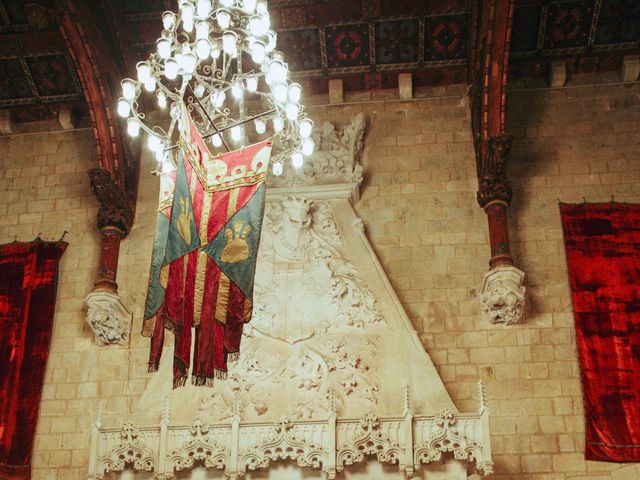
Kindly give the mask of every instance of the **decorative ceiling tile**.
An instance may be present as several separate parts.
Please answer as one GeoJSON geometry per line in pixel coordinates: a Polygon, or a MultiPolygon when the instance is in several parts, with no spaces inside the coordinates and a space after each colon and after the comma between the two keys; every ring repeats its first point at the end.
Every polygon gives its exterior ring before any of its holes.
{"type": "Polygon", "coordinates": [[[317,26],[334,24],[340,22],[346,23],[349,22],[353,23],[362,20],[362,6],[360,0],[332,0],[334,1],[318,2],[307,6],[305,13],[307,24],[317,26]]]}
{"type": "Polygon", "coordinates": [[[305,26],[305,13],[306,9],[303,7],[291,7],[289,8],[283,8],[276,11],[276,15],[272,18],[274,21],[274,26],[281,28],[293,28],[305,26]]]}
{"type": "MultiPolygon", "coordinates": [[[[381,0],[380,13],[382,17],[405,16],[419,16],[450,13],[455,12],[468,11],[470,2],[467,0],[408,0],[381,0]]],[[[365,3],[367,0],[363,0],[365,3]]]]}
{"type": "Polygon", "coordinates": [[[425,61],[466,60],[468,39],[469,21],[469,14],[456,14],[454,15],[445,15],[429,17],[425,18],[425,61]]]}
{"type": "Polygon", "coordinates": [[[405,20],[378,22],[375,25],[376,64],[412,63],[419,61],[419,21],[416,19],[407,19],[405,20]]]}
{"type": "Polygon", "coordinates": [[[593,1],[584,1],[582,2],[576,2],[556,3],[549,5],[545,33],[544,48],[549,49],[587,47],[588,39],[593,13],[593,1]]]}
{"type": "Polygon", "coordinates": [[[365,23],[358,24],[330,26],[325,28],[327,56],[328,68],[359,67],[369,65],[370,61],[369,50],[369,25],[365,23]]]}
{"type": "Polygon", "coordinates": [[[33,93],[30,88],[29,80],[22,63],[20,59],[14,58],[12,59],[4,59],[0,60],[0,72],[3,72],[0,76],[0,101],[8,101],[6,102],[0,102],[6,104],[12,101],[18,101],[22,99],[29,99],[33,97],[33,93]]]}
{"type": "Polygon", "coordinates": [[[640,41],[640,1],[636,0],[603,0],[600,11],[596,33],[595,41],[595,45],[610,44],[631,43],[640,41]]]}
{"type": "Polygon", "coordinates": [[[58,114],[59,109],[59,105],[43,104],[37,104],[35,105],[25,105],[13,108],[12,111],[15,121],[20,122],[28,122],[45,121],[55,119],[58,114]]]}
{"type": "Polygon", "coordinates": [[[28,24],[28,19],[25,8],[26,2],[23,0],[3,0],[2,2],[7,15],[9,20],[12,25],[23,25],[28,24]]]}
{"type": "Polygon", "coordinates": [[[40,97],[50,97],[64,95],[74,95],[79,93],[77,88],[75,79],[68,60],[65,55],[45,55],[47,56],[27,57],[26,62],[40,97]]]}
{"type": "Polygon", "coordinates": [[[308,29],[283,31],[278,34],[278,45],[285,53],[286,59],[292,71],[318,70],[322,68],[320,44],[320,31],[316,28],[308,29]]]}
{"type": "Polygon", "coordinates": [[[533,51],[537,50],[538,40],[538,35],[542,12],[542,5],[528,5],[515,9],[513,18],[511,42],[511,50],[514,52],[520,52],[533,51]]]}

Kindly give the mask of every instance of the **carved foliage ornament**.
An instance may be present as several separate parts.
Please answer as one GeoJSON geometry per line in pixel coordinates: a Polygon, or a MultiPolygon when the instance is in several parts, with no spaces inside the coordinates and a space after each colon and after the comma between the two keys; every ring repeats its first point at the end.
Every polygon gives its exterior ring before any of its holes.
{"type": "Polygon", "coordinates": [[[85,304],[87,311],[85,320],[94,333],[95,341],[99,346],[113,344],[128,345],[131,326],[132,313],[122,301],[117,293],[103,290],[96,290],[88,295],[85,300],[85,304]]]}
{"type": "Polygon", "coordinates": [[[341,471],[347,466],[364,461],[365,457],[369,455],[375,455],[378,461],[382,463],[398,464],[402,456],[402,449],[398,443],[393,441],[386,435],[382,433],[380,420],[374,413],[367,413],[360,421],[354,437],[349,442],[342,445],[338,448],[337,463],[337,470],[341,471]]]}
{"type": "Polygon", "coordinates": [[[436,418],[427,439],[414,447],[414,456],[416,465],[429,463],[441,460],[443,453],[453,453],[453,457],[458,460],[475,461],[482,457],[481,447],[475,442],[469,439],[458,429],[457,420],[453,413],[448,410],[443,410],[436,418]]]}
{"type": "Polygon", "coordinates": [[[310,467],[316,469],[320,468],[327,454],[323,448],[304,438],[304,431],[298,431],[292,420],[287,417],[281,417],[274,425],[274,429],[257,444],[240,452],[240,463],[241,471],[262,469],[267,468],[272,461],[289,459],[295,461],[299,467],[310,467]]]}
{"type": "Polygon", "coordinates": [[[506,325],[517,323],[523,318],[525,306],[525,292],[526,288],[523,286],[524,272],[513,266],[500,266],[492,269],[485,274],[480,298],[481,304],[481,309],[483,317],[492,323],[505,323],[506,325]]]}
{"type": "Polygon", "coordinates": [[[116,446],[103,457],[99,461],[103,472],[106,473],[123,471],[127,466],[131,466],[135,471],[153,471],[156,464],[154,452],[144,440],[141,436],[139,431],[131,422],[127,422],[123,426],[119,434],[120,440],[116,446]]]}
{"type": "Polygon", "coordinates": [[[267,204],[259,257],[260,268],[256,276],[254,318],[245,330],[243,353],[238,362],[230,368],[228,381],[220,386],[221,394],[203,400],[201,414],[213,421],[225,419],[219,416],[229,411],[235,395],[239,397],[243,414],[260,417],[268,414],[286,414],[296,418],[310,418],[319,412],[326,412],[330,406],[326,399],[329,389],[333,389],[339,409],[347,402],[367,411],[378,404],[379,387],[377,350],[381,347],[378,334],[354,335],[368,332],[370,327],[385,323],[372,292],[355,266],[339,252],[342,240],[328,201],[313,201],[289,197],[281,201],[267,204]],[[284,289],[274,291],[273,284],[287,285],[299,291],[293,297],[284,289]],[[286,411],[282,411],[282,392],[289,392],[286,411]]]}
{"type": "Polygon", "coordinates": [[[362,140],[365,129],[365,120],[363,114],[359,112],[342,131],[337,131],[333,124],[326,122],[319,128],[315,129],[313,135],[316,147],[314,154],[306,160],[302,168],[296,169],[287,163],[281,176],[277,177],[269,176],[267,182],[268,186],[278,187],[296,185],[330,184],[348,182],[361,183],[363,179],[363,169],[358,158],[362,145],[362,140]]]}
{"type": "Polygon", "coordinates": [[[134,220],[134,215],[124,194],[120,188],[113,180],[108,170],[98,168],[88,170],[92,191],[101,204],[100,208],[97,215],[97,225],[101,230],[106,227],[114,227],[121,231],[123,236],[127,235],[131,228],[134,220]]]}
{"type": "Polygon", "coordinates": [[[190,430],[191,437],[169,455],[169,462],[176,471],[180,471],[193,468],[195,461],[203,461],[205,468],[215,468],[219,470],[225,470],[227,458],[230,456],[230,450],[220,446],[210,438],[210,427],[201,420],[197,419],[192,424],[190,430]]]}
{"type": "Polygon", "coordinates": [[[482,209],[491,201],[499,200],[509,204],[512,198],[512,190],[506,178],[506,168],[511,148],[512,137],[508,135],[502,134],[488,139],[488,151],[478,168],[478,174],[479,189],[477,193],[477,200],[482,209]]]}

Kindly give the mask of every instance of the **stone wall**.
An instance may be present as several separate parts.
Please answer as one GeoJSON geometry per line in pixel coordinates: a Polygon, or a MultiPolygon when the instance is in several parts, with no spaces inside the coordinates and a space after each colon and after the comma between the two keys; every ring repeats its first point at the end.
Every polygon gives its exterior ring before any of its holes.
{"type": "MultiPolygon", "coordinates": [[[[523,324],[509,327],[486,325],[479,316],[478,292],[489,257],[486,217],[475,201],[477,185],[468,109],[455,88],[443,92],[447,98],[325,109],[329,118],[349,117],[357,108],[366,112],[369,123],[365,158],[366,184],[357,210],[365,222],[370,239],[450,393],[460,410],[469,411],[477,405],[475,381],[481,377],[486,384],[493,417],[491,424],[497,479],[550,479],[608,478],[618,465],[584,461],[584,418],[572,312],[558,202],[607,201],[638,202],[640,193],[640,85],[582,86],[574,88],[511,92],[507,124],[515,138],[508,174],[514,188],[514,201],[510,213],[513,252],[517,265],[527,273],[528,316],[523,324]]],[[[636,473],[624,471],[619,478],[639,478],[636,473]]]]}
{"type": "MultiPolygon", "coordinates": [[[[378,100],[393,93],[346,96],[353,103],[340,106],[310,106],[310,113],[318,125],[324,119],[343,125],[361,110],[369,122],[364,154],[365,182],[357,208],[379,257],[458,408],[465,412],[477,409],[476,382],[482,377],[488,391],[497,479],[606,479],[637,478],[617,465],[584,461],[582,404],[573,323],[557,201],[574,202],[615,200],[637,202],[640,191],[640,86],[635,84],[512,92],[507,122],[515,138],[509,175],[515,190],[510,215],[514,257],[518,266],[526,272],[529,301],[525,323],[510,327],[485,325],[480,318],[477,295],[489,257],[486,217],[475,201],[476,179],[468,111],[463,86],[422,91],[426,98],[408,102],[378,100]]],[[[146,384],[147,341],[138,335],[148,273],[157,197],[156,178],[146,174],[153,166],[144,158],[135,228],[122,244],[118,279],[121,295],[135,313],[131,347],[96,348],[82,312],[83,299],[92,287],[97,265],[99,236],[94,222],[98,204],[91,195],[86,170],[96,165],[91,130],[70,132],[0,137],[0,242],[31,239],[40,233],[43,239],[54,240],[68,229],[69,247],[62,261],[55,323],[33,459],[33,478],[73,480],[85,476],[89,428],[98,399],[105,399],[105,424],[120,423],[132,409],[146,384]]]]}
{"type": "MultiPolygon", "coordinates": [[[[88,433],[99,398],[105,400],[106,422],[120,422],[129,412],[145,386],[147,342],[137,334],[145,292],[138,287],[147,283],[151,244],[143,239],[152,238],[155,220],[153,203],[157,201],[157,188],[154,177],[143,175],[141,180],[137,222],[128,239],[122,243],[118,278],[125,301],[133,307],[138,321],[130,348],[121,347],[99,348],[94,343],[91,331],[84,323],[83,300],[93,287],[99,254],[99,233],[96,226],[96,215],[99,204],[90,191],[87,169],[97,167],[94,139],[90,129],[71,132],[28,134],[0,138],[0,150],[4,153],[0,162],[0,243],[32,240],[38,233],[43,240],[57,240],[66,229],[69,246],[61,261],[54,326],[32,461],[32,479],[72,480],[86,478],[86,466],[88,462],[88,433]]],[[[150,164],[144,164],[143,172],[151,171],[150,164]]]]}

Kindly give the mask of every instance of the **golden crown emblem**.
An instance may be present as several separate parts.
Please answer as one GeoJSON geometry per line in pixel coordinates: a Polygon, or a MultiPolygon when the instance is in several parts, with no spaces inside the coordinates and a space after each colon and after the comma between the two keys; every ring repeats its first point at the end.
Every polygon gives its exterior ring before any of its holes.
{"type": "Polygon", "coordinates": [[[233,228],[226,228],[225,232],[226,242],[221,255],[221,261],[227,263],[236,263],[246,260],[249,256],[249,247],[246,240],[251,231],[251,227],[249,224],[245,224],[241,219],[233,223],[233,228]]]}

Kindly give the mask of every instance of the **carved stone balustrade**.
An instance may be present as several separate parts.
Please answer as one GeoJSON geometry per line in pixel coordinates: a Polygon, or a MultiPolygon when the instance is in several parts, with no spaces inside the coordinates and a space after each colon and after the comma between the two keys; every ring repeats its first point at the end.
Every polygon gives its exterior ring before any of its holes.
{"type": "Polygon", "coordinates": [[[88,480],[101,480],[128,470],[148,472],[157,480],[173,478],[176,472],[191,469],[199,461],[205,468],[223,471],[226,478],[235,480],[252,471],[270,468],[270,463],[282,460],[294,462],[299,466],[321,471],[326,479],[336,479],[346,469],[369,460],[396,466],[406,478],[422,478],[420,472],[423,466],[449,458],[466,462],[468,475],[490,475],[493,471],[489,433],[489,410],[482,404],[478,414],[455,414],[446,409],[434,416],[414,415],[410,408],[405,408],[404,413],[394,417],[379,417],[370,412],[359,419],[338,418],[332,411],[325,420],[298,420],[282,417],[275,422],[243,422],[237,413],[228,422],[209,425],[198,419],[190,425],[170,425],[168,406],[158,426],[137,428],[129,421],[120,429],[102,429],[99,416],[92,428],[88,480]]]}

